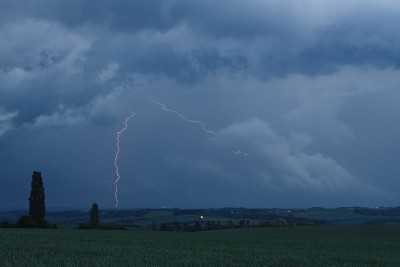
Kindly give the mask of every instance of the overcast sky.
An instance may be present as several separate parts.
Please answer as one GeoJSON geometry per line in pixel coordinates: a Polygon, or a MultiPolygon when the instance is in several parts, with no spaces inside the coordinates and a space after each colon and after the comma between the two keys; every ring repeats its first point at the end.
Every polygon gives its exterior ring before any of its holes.
{"type": "Polygon", "coordinates": [[[94,201],[102,208],[113,208],[116,203],[114,195],[116,142],[117,132],[123,129],[125,119],[135,112],[125,132],[120,134],[119,172],[121,176],[118,185],[119,208],[152,207],[223,207],[398,206],[400,202],[400,166],[399,162],[400,138],[400,3],[396,0],[359,0],[339,1],[317,0],[218,0],[150,0],[92,1],[38,0],[24,1],[2,0],[0,8],[0,207],[27,207],[33,169],[43,172],[47,207],[90,207],[94,201]],[[165,110],[149,98],[164,104],[165,110]]]}

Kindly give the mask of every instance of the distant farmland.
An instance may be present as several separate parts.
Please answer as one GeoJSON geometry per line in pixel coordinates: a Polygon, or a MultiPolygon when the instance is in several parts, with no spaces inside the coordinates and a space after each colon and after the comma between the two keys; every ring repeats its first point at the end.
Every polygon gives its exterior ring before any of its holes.
{"type": "MultiPolygon", "coordinates": [[[[345,207],[341,208],[332,208],[328,209],[324,208],[288,209],[257,209],[235,208],[203,209],[143,209],[109,210],[100,210],[100,220],[105,223],[110,223],[127,226],[146,227],[154,223],[158,226],[163,223],[170,222],[192,222],[198,220],[200,215],[204,215],[204,221],[214,221],[223,223],[227,221],[232,221],[237,222],[242,219],[249,220],[254,225],[264,221],[271,221],[283,218],[292,225],[309,224],[400,224],[400,207],[388,208],[374,208],[345,207]]],[[[89,220],[89,210],[59,210],[57,211],[51,211],[46,213],[46,218],[52,223],[64,225],[76,225],[89,220]]],[[[0,221],[9,221],[14,222],[21,216],[28,212],[23,210],[0,210],[0,221]]]]}
{"type": "Polygon", "coordinates": [[[0,229],[0,266],[375,266],[400,266],[400,227],[387,225],[363,225],[331,226],[319,226],[241,229],[199,232],[194,233],[182,232],[168,232],[137,230],[113,231],[63,229],[53,230],[27,229],[0,229]]]}

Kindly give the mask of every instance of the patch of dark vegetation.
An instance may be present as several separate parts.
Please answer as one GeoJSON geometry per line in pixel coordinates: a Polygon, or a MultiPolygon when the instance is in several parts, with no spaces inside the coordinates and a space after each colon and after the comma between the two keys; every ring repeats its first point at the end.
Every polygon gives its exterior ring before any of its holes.
{"type": "Polygon", "coordinates": [[[35,219],[28,215],[23,215],[25,216],[20,217],[16,224],[15,223],[15,227],[20,228],[34,228],[51,229],[55,229],[59,228],[54,224],[50,224],[45,218],[35,219]]]}
{"type": "Polygon", "coordinates": [[[89,223],[81,223],[80,225],[79,223],[78,229],[82,229],[87,230],[91,229],[104,230],[126,230],[126,228],[124,226],[112,224],[99,224],[95,226],[94,226],[89,223]]]}
{"type": "Polygon", "coordinates": [[[177,231],[196,232],[200,231],[221,230],[231,229],[248,228],[255,228],[278,227],[284,227],[305,226],[326,225],[327,221],[319,220],[310,221],[312,220],[302,221],[298,222],[288,221],[283,218],[278,218],[280,219],[260,221],[257,224],[249,220],[243,219],[237,222],[230,220],[222,222],[210,220],[204,221],[178,222],[165,222],[157,226],[154,222],[148,226],[148,230],[171,231],[177,231]]]}
{"type": "Polygon", "coordinates": [[[111,218],[116,219],[116,218],[135,217],[142,217],[149,213],[149,209],[142,209],[138,210],[118,210],[108,211],[103,213],[102,216],[103,217],[107,219],[111,218]]]}
{"type": "Polygon", "coordinates": [[[395,219],[393,218],[384,218],[382,219],[371,220],[366,223],[367,224],[372,225],[389,224],[399,224],[400,226],[400,218],[395,219]]]}
{"type": "Polygon", "coordinates": [[[289,219],[290,218],[294,218],[293,214],[298,213],[304,211],[304,209],[279,209],[275,208],[271,209],[264,209],[234,208],[222,208],[218,209],[210,209],[202,211],[205,215],[211,216],[209,215],[223,217],[239,220],[245,218],[251,220],[273,220],[281,218],[289,219]]]}
{"type": "Polygon", "coordinates": [[[385,217],[399,216],[400,218],[400,207],[396,207],[392,208],[372,208],[374,209],[368,208],[356,208],[354,211],[354,213],[359,214],[371,216],[387,216],[385,217]]]}
{"type": "Polygon", "coordinates": [[[14,224],[8,221],[4,221],[0,222],[0,228],[14,228],[14,224]]]}
{"type": "Polygon", "coordinates": [[[0,223],[0,228],[32,228],[51,229],[56,229],[58,228],[56,224],[52,224],[50,223],[45,219],[35,219],[28,215],[24,215],[20,217],[16,223],[12,223],[8,221],[4,221],[0,223]]]}
{"type": "Polygon", "coordinates": [[[124,226],[111,224],[99,224],[97,228],[101,230],[126,230],[126,228],[124,226]]]}

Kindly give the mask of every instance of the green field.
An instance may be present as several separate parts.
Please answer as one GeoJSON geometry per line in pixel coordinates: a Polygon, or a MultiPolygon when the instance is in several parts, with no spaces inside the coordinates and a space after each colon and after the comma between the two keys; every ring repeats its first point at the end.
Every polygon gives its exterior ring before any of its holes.
{"type": "Polygon", "coordinates": [[[182,232],[167,232],[138,230],[110,231],[66,229],[51,230],[29,229],[0,229],[0,266],[400,266],[400,227],[384,225],[359,225],[355,226],[320,226],[273,228],[256,228],[198,232],[194,233],[182,232]]]}

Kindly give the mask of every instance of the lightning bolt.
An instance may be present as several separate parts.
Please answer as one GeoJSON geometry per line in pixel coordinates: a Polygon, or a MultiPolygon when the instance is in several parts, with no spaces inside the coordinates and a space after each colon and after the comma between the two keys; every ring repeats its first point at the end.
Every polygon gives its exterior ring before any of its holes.
{"type": "Polygon", "coordinates": [[[134,111],[130,116],[125,119],[124,123],[124,127],[119,131],[117,131],[116,145],[117,149],[115,156],[114,162],[116,177],[117,177],[114,184],[115,184],[115,193],[116,209],[118,206],[118,183],[121,177],[119,173],[119,169],[117,161],[118,161],[120,150],[120,145],[119,147],[120,139],[120,135],[124,133],[127,130],[128,126],[128,121],[133,117],[136,115],[134,111]]]}
{"type": "Polygon", "coordinates": [[[165,105],[153,99],[149,98],[147,99],[157,104],[165,111],[169,112],[174,113],[186,121],[190,123],[199,124],[202,128],[205,133],[212,135],[216,137],[218,136],[214,131],[207,129],[204,122],[197,120],[193,120],[189,119],[177,111],[166,108],[165,105]]]}
{"type": "MultiPolygon", "coordinates": [[[[218,137],[220,135],[218,135],[212,130],[207,129],[204,122],[197,120],[193,120],[189,119],[179,112],[175,110],[170,109],[165,106],[165,104],[159,102],[151,98],[149,98],[147,99],[157,104],[165,111],[173,113],[177,115],[181,118],[190,123],[199,124],[202,128],[205,133],[218,137]]],[[[236,155],[241,156],[239,155],[246,156],[250,156],[250,154],[240,150],[233,150],[233,154],[236,155]]],[[[225,138],[223,138],[224,140],[229,142],[229,140],[225,138]]]]}
{"type": "Polygon", "coordinates": [[[242,155],[246,157],[251,155],[245,152],[240,150],[235,150],[237,151],[233,150],[233,154],[236,155],[242,155]]]}

